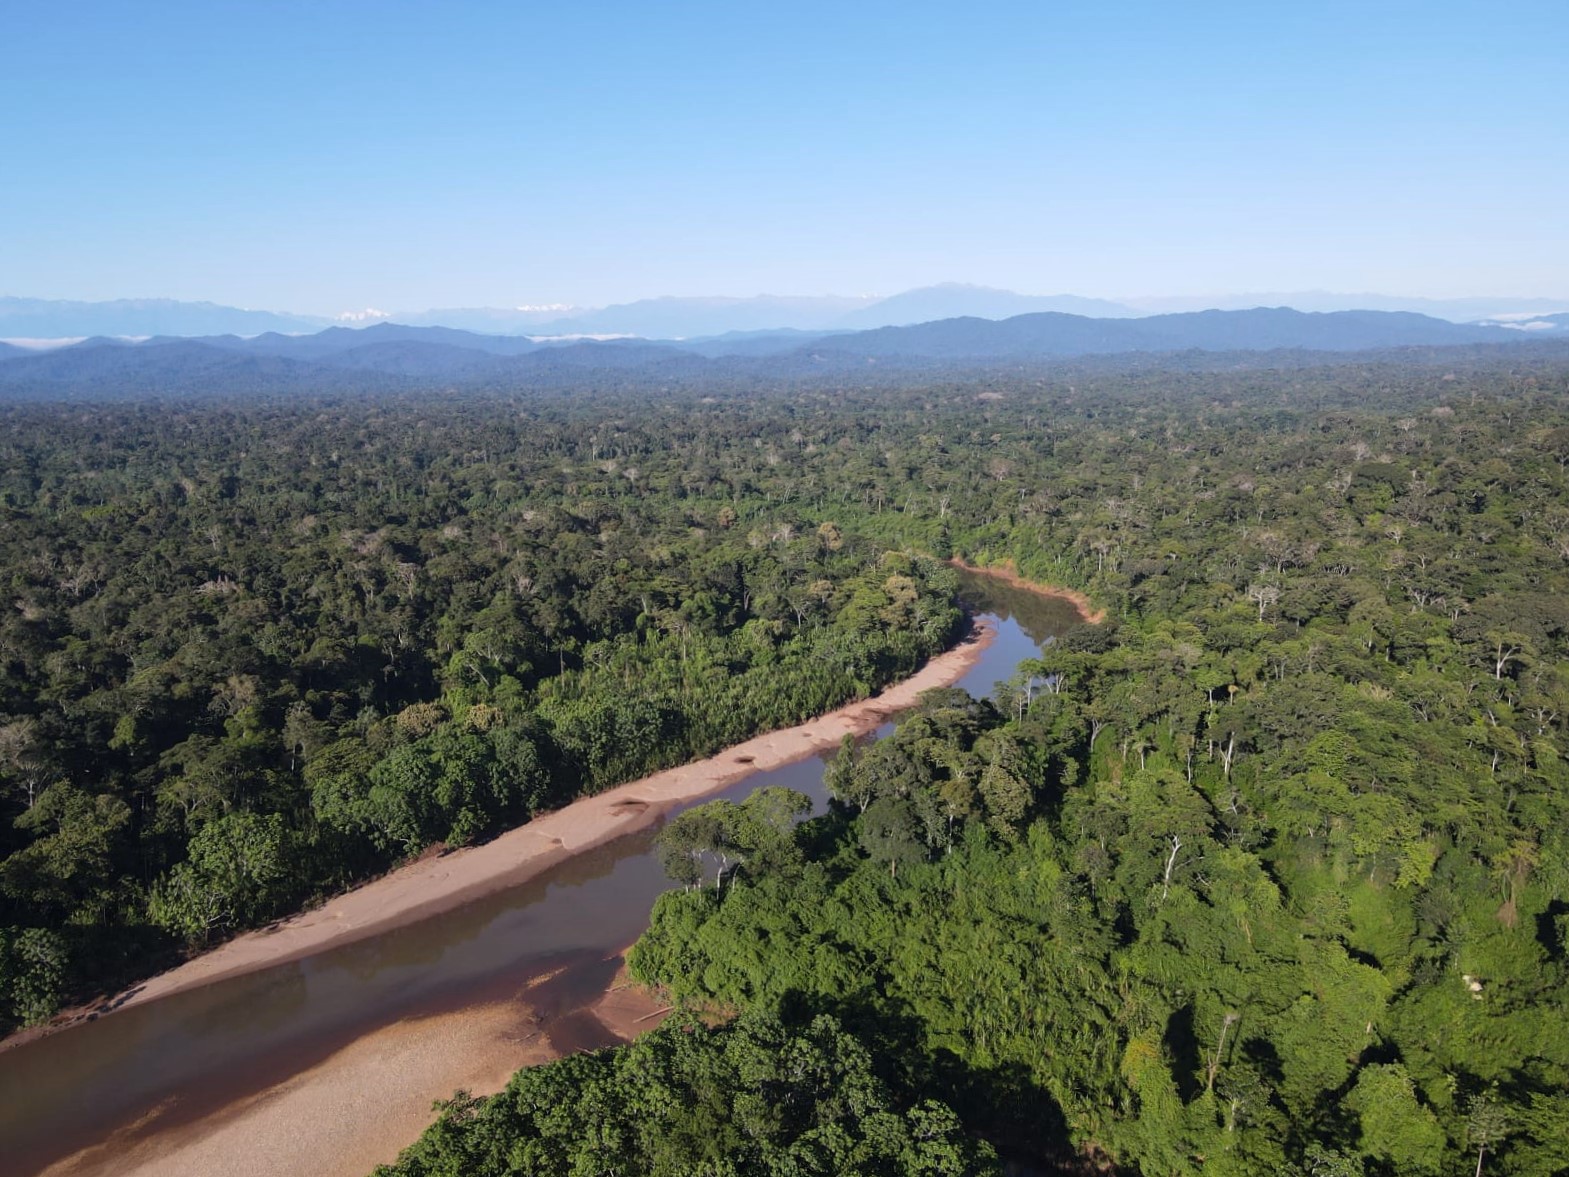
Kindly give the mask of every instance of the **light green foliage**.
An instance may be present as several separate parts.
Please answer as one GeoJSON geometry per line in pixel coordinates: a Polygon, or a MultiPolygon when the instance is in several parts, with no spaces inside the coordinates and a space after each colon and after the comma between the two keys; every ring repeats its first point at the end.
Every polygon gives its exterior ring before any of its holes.
{"type": "Polygon", "coordinates": [[[7,1022],[25,1026],[45,1021],[56,1012],[62,996],[67,964],[67,950],[60,936],[46,929],[34,928],[0,928],[0,1024],[7,1022]]]}
{"type": "Polygon", "coordinates": [[[217,930],[250,924],[275,912],[288,892],[288,834],[281,817],[234,812],[207,825],[190,841],[188,861],[177,865],[153,891],[149,900],[149,917],[159,926],[192,941],[206,940],[217,930]]]}
{"type": "Polygon", "coordinates": [[[711,862],[716,887],[737,874],[759,877],[771,871],[787,870],[800,864],[801,854],[794,837],[794,822],[811,810],[811,800],[803,794],[779,786],[758,789],[739,805],[722,799],[681,812],[660,830],[657,841],[661,862],[672,879],[685,885],[696,885],[704,879],[704,862],[711,862]]]}
{"type": "Polygon", "coordinates": [[[1374,1064],[1364,1069],[1347,1100],[1348,1106],[1358,1113],[1360,1124],[1360,1147],[1365,1154],[1391,1164],[1401,1173],[1435,1173],[1442,1169],[1447,1148],[1445,1135],[1431,1109],[1419,1103],[1411,1077],[1397,1064],[1374,1064]]]}
{"type": "MultiPolygon", "coordinates": [[[[1029,670],[1045,684],[1036,696],[1024,677],[985,709],[950,694],[868,748],[846,747],[828,773],[839,806],[810,840],[821,851],[792,878],[765,879],[742,895],[666,896],[632,964],[680,1000],[850,1009],[900,1028],[888,1030],[888,1049],[914,1074],[941,1070],[955,1108],[996,1139],[1016,1139],[1018,1089],[1059,1120],[1062,1141],[1092,1142],[1141,1172],[1550,1172],[1554,1100],[1569,1067],[1562,904],[1567,901],[1558,672],[1569,630],[1533,580],[1569,589],[1560,555],[1519,536],[1507,555],[1488,549],[1468,565],[1459,555],[1473,518],[1432,497],[1438,484],[1455,486],[1468,460],[1443,450],[1447,416],[1422,425],[1437,456],[1411,490],[1412,473],[1380,471],[1342,500],[1294,499],[1292,462],[1316,463],[1332,478],[1333,456],[1294,418],[1242,426],[1276,493],[1210,492],[1184,501],[1176,481],[1132,484],[1072,464],[1091,452],[1161,466],[1168,451],[1138,425],[1123,437],[1074,434],[1075,458],[1063,460],[1086,480],[1146,504],[1109,515],[1079,504],[1070,520],[1013,521],[1043,545],[1079,527],[1086,556],[1072,565],[1121,608],[1120,626],[1068,633],[1029,670]],[[1464,622],[1471,601],[1523,619],[1505,634],[1464,622]],[[1243,590],[1262,581],[1281,587],[1262,620],[1243,590]],[[1483,1123],[1465,1089],[1495,1083],[1483,1123]]],[[[1532,494],[1550,511],[1569,489],[1555,463],[1532,494]]],[[[1200,485],[1225,487],[1224,460],[1197,459],[1200,485]]],[[[993,540],[1028,567],[1024,544],[993,540]]],[[[1216,425],[1170,428],[1196,441],[1216,425]]],[[[1374,433],[1388,425],[1366,415],[1354,422],[1374,433]]],[[[1493,513],[1484,528],[1521,525],[1493,513]]]]}

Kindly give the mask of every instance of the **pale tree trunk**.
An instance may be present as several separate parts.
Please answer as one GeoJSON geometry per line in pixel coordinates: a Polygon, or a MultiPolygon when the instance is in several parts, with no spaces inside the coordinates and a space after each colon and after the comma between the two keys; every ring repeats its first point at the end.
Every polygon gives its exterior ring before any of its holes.
{"type": "Polygon", "coordinates": [[[1172,874],[1177,856],[1182,844],[1179,836],[1171,835],[1171,849],[1166,862],[1163,875],[1163,890],[1162,897],[1163,901],[1168,897],[1172,874]]]}
{"type": "Polygon", "coordinates": [[[1214,1054],[1208,1069],[1206,1090],[1211,1092],[1219,1069],[1226,1037],[1230,1029],[1239,1019],[1238,1013],[1228,1011],[1224,1017],[1220,1037],[1214,1054]]]}

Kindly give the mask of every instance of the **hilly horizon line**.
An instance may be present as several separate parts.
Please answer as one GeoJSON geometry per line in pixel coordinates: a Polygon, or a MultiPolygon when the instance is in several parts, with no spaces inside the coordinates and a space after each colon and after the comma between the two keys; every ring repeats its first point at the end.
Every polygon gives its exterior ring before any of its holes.
{"type": "Polygon", "coordinates": [[[1532,317],[1569,310],[1569,299],[1523,296],[1479,296],[1451,299],[1313,291],[1153,296],[1118,301],[1067,294],[1035,295],[966,283],[947,282],[884,296],[799,295],[697,296],[668,295],[593,308],[538,303],[519,308],[476,307],[390,312],[371,310],[326,317],[160,298],[89,301],[0,296],[0,339],[48,340],[108,336],[128,337],[287,334],[312,334],[331,325],[356,330],[379,323],[445,327],[500,335],[618,335],[657,339],[703,339],[732,333],[778,330],[861,330],[971,316],[994,321],[1047,310],[1098,318],[1145,318],[1164,313],[1285,306],[1308,313],[1348,310],[1411,311],[1455,322],[1532,317]]]}
{"type": "Polygon", "coordinates": [[[593,343],[487,336],[446,328],[381,324],[362,331],[333,326],[313,335],[162,337],[135,344],[103,338],[41,352],[0,345],[0,387],[12,396],[134,396],[144,393],[326,392],[393,392],[432,387],[485,389],[580,385],[585,378],[649,387],[698,383],[729,387],[736,382],[863,379],[873,371],[904,378],[937,372],[1094,361],[1141,364],[1208,364],[1228,355],[1227,365],[1295,366],[1342,362],[1333,357],[1378,353],[1402,363],[1460,352],[1484,344],[1492,355],[1540,343],[1560,355],[1569,341],[1569,312],[1554,317],[1544,333],[1512,331],[1499,326],[1457,324],[1410,312],[1301,312],[1286,307],[1235,311],[1210,310],[1128,319],[1099,319],[1057,312],[1027,314],[1000,321],[963,317],[856,332],[778,335],[702,343],[634,339],[593,343]]]}
{"type": "MultiPolygon", "coordinates": [[[[935,326],[951,323],[1006,324],[1025,319],[1079,320],[1084,322],[1129,323],[1282,312],[1309,318],[1346,317],[1361,315],[1391,318],[1427,319],[1434,323],[1451,322],[1419,312],[1389,311],[1362,307],[1331,311],[1307,311],[1281,304],[1244,307],[1162,311],[1139,315],[1101,316],[1061,311],[1034,311],[998,317],[974,314],[959,314],[871,328],[824,328],[820,329],[770,328],[691,337],[644,335],[622,333],[555,335],[479,331],[436,324],[411,323],[390,317],[362,324],[334,322],[308,332],[266,331],[248,335],[235,332],[216,332],[198,335],[168,333],[133,335],[97,335],[34,341],[39,351],[97,345],[138,346],[176,342],[239,342],[255,344],[271,340],[300,342],[337,336],[376,337],[390,331],[404,333],[400,338],[458,335],[474,340],[505,341],[519,343],[635,342],[682,344],[718,343],[736,339],[775,336],[835,337],[935,326]]],[[[1499,321],[1463,325],[1496,328],[1510,325],[1499,321]]],[[[1542,319],[1563,319],[1569,312],[1539,314],[1542,319]]]]}

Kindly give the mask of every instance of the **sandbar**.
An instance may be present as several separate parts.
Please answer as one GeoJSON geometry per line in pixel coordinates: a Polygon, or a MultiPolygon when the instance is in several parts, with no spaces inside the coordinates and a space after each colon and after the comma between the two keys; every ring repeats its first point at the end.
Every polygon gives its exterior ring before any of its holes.
{"type": "MultiPolygon", "coordinates": [[[[461,1087],[480,1095],[499,1090],[516,1070],[581,1049],[627,1041],[658,1024],[666,1011],[654,996],[626,982],[619,954],[543,973],[507,998],[395,1021],[211,1114],[180,1123],[177,1108],[157,1108],[48,1168],[49,1177],[131,1174],[165,1177],[217,1173],[274,1177],[296,1173],[354,1177],[393,1157],[431,1121],[430,1101],[461,1087]]],[[[754,772],[769,771],[835,748],[846,735],[861,736],[917,702],[922,691],[952,685],[972,669],[997,632],[983,619],[959,643],[884,692],[787,729],[762,734],[703,760],[656,773],[545,814],[485,844],[422,858],[276,924],[239,937],[76,1015],[78,1020],[305,958],[400,927],[525,881],[569,857],[653,824],[673,809],[724,789],[754,772]]],[[[975,570],[1019,586],[1064,597],[1089,616],[1089,602],[1076,594],[1030,584],[1011,570],[975,570]]]]}
{"type": "MultiPolygon", "coordinates": [[[[653,824],[675,808],[721,790],[755,772],[775,769],[837,747],[845,735],[862,736],[916,702],[921,692],[954,684],[973,666],[996,635],[994,627],[981,618],[957,645],[931,658],[920,670],[869,698],[853,702],[798,725],[761,734],[707,758],[665,770],[576,801],[480,844],[417,860],[265,928],[246,933],[104,1001],[76,1010],[41,1030],[47,1034],[94,1014],[101,1016],[213,982],[298,960],[449,910],[488,893],[520,884],[568,857],[653,824]]],[[[36,1035],[37,1030],[13,1035],[0,1049],[36,1035]]]]}
{"type": "Polygon", "coordinates": [[[543,1064],[576,1050],[624,1043],[658,1025],[669,1011],[627,978],[618,955],[597,969],[594,964],[541,973],[514,998],[389,1024],[288,1078],[191,1122],[163,1123],[179,1109],[155,1108],[139,1120],[120,1127],[105,1140],[50,1165],[40,1177],[293,1177],[363,1177],[379,1164],[390,1162],[432,1122],[432,1100],[462,1089],[480,1097],[498,1092],[519,1068],[543,1064]],[[583,971],[610,979],[584,984],[583,971]]]}

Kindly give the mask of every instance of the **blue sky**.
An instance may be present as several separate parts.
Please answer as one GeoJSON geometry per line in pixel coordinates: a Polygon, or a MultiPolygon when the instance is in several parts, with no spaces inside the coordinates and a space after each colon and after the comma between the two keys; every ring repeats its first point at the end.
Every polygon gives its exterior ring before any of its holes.
{"type": "Polygon", "coordinates": [[[1560,3],[1354,3],[709,4],[253,3],[47,3],[7,0],[0,36],[0,294],[92,299],[157,295],[299,311],[608,302],[665,294],[884,293],[945,280],[1101,296],[1319,289],[1425,295],[1569,295],[1569,16],[1560,3]]]}

